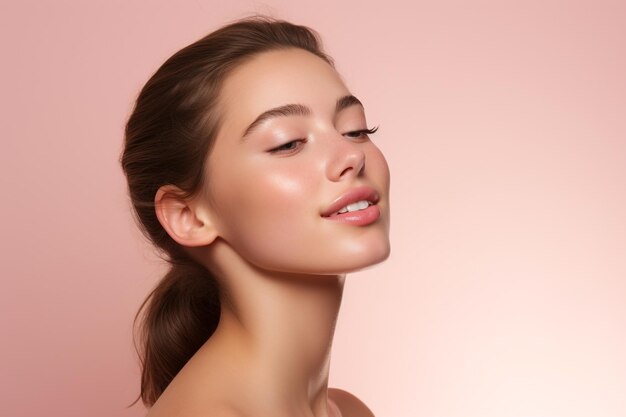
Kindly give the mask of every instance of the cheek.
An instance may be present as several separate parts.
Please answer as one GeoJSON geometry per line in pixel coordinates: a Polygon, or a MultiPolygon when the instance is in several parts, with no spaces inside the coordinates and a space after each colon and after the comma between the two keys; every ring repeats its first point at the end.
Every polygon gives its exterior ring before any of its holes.
{"type": "Polygon", "coordinates": [[[216,204],[219,208],[219,222],[221,235],[234,249],[253,263],[262,264],[264,259],[288,254],[290,249],[297,247],[304,233],[310,233],[314,226],[315,216],[319,214],[319,203],[316,199],[316,188],[315,175],[311,172],[307,172],[302,165],[288,164],[284,161],[279,161],[271,166],[259,164],[232,172],[214,187],[217,199],[216,204]]]}
{"type": "Polygon", "coordinates": [[[310,208],[314,202],[312,198],[313,185],[310,177],[300,172],[293,172],[289,170],[278,171],[274,170],[250,178],[239,185],[242,193],[243,207],[239,207],[240,212],[243,212],[246,221],[253,227],[261,228],[281,225],[297,216],[300,216],[310,208]]]}

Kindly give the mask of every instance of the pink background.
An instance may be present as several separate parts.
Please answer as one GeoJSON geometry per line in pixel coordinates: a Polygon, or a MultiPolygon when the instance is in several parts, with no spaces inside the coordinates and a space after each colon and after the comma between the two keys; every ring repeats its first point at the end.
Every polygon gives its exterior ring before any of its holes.
{"type": "Polygon", "coordinates": [[[137,395],[139,372],[131,341],[131,323],[136,309],[164,269],[140,236],[129,214],[123,177],[117,161],[122,145],[122,128],[139,88],[162,61],[181,47],[228,21],[257,10],[317,28],[353,92],[364,101],[371,124],[382,126],[375,137],[392,167],[392,254],[387,263],[349,277],[334,346],[331,384],[359,395],[381,417],[493,417],[626,416],[626,3],[618,1],[449,1],[364,3],[360,1],[234,1],[218,7],[218,1],[110,1],[2,2],[0,10],[2,149],[0,153],[1,208],[0,373],[0,416],[141,416],[145,411],[140,406],[124,409],[137,395]]]}

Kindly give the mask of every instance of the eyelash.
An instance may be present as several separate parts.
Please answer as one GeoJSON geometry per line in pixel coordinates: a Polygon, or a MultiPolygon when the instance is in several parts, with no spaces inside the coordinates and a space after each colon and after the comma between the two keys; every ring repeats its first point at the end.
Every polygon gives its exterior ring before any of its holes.
{"type": "MultiPolygon", "coordinates": [[[[295,150],[296,148],[291,147],[286,149],[286,147],[293,144],[300,143],[304,144],[308,141],[305,139],[296,139],[298,140],[293,140],[286,143],[268,151],[271,153],[283,153],[295,150]]],[[[352,139],[357,139],[361,138],[365,135],[369,135],[374,133],[378,130],[378,126],[368,129],[364,129],[346,132],[344,135],[357,135],[355,136],[347,136],[352,139]]]]}
{"type": "Polygon", "coordinates": [[[378,130],[379,126],[376,126],[376,127],[368,129],[364,129],[353,131],[348,132],[343,135],[354,134],[358,134],[358,136],[351,136],[351,138],[358,138],[364,135],[369,135],[374,133],[378,130]]]}

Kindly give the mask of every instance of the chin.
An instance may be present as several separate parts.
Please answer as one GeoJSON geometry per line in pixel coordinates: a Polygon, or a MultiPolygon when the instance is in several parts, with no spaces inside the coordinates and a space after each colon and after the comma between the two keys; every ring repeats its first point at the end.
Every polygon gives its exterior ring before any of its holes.
{"type": "Polygon", "coordinates": [[[391,250],[389,242],[388,240],[374,245],[370,244],[366,247],[354,248],[360,250],[353,250],[350,254],[339,261],[343,265],[337,265],[337,273],[350,273],[368,269],[384,261],[389,257],[391,250]]]}
{"type": "Polygon", "coordinates": [[[358,236],[352,235],[330,241],[326,238],[319,240],[300,243],[294,242],[282,242],[278,245],[274,244],[262,244],[245,247],[243,251],[239,250],[234,250],[246,263],[263,270],[289,274],[308,275],[341,275],[366,269],[385,261],[390,256],[390,244],[389,235],[383,230],[372,233],[362,233],[358,236]],[[282,246],[286,250],[279,250],[282,246]]]}

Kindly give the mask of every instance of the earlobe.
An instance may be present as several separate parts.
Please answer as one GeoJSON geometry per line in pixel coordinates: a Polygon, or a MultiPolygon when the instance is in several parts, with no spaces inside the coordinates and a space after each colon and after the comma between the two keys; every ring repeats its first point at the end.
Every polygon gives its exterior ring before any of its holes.
{"type": "Polygon", "coordinates": [[[164,185],[158,189],[154,199],[156,215],[159,221],[168,234],[177,242],[184,246],[192,247],[208,245],[214,241],[217,236],[217,232],[208,215],[203,212],[197,212],[190,200],[182,197],[182,192],[178,187],[171,185],[164,185]]]}

